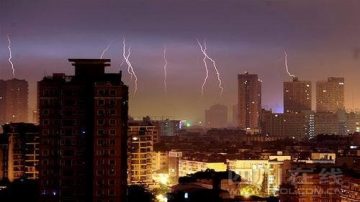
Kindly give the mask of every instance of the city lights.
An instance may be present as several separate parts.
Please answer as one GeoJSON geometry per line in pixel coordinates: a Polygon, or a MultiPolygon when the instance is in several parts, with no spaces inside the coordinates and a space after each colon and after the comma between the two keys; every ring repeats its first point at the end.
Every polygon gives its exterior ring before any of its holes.
{"type": "Polygon", "coordinates": [[[205,0],[178,1],[160,0],[120,1],[116,0],[100,1],[77,0],[73,1],[20,1],[0,0],[0,202],[183,202],[253,202],[257,201],[288,202],[336,201],[347,202],[360,201],[360,94],[357,90],[360,85],[360,1],[318,0],[301,1],[205,0]]]}

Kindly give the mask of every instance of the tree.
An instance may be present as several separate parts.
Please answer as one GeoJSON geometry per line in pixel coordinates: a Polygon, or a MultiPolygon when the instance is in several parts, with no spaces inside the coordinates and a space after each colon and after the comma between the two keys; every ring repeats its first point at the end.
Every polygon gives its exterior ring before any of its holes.
{"type": "Polygon", "coordinates": [[[262,193],[265,197],[268,193],[268,175],[265,171],[263,174],[263,178],[261,188],[261,195],[262,193]]]}
{"type": "Polygon", "coordinates": [[[140,185],[132,185],[128,186],[128,194],[127,192],[128,198],[128,202],[153,202],[155,198],[153,194],[147,190],[144,186],[140,185]]]}

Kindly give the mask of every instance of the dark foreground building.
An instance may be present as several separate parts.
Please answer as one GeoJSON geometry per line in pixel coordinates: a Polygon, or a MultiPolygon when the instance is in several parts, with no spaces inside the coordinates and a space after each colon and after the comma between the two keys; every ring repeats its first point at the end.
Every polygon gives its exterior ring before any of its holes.
{"type": "Polygon", "coordinates": [[[38,98],[41,140],[40,145],[40,188],[42,201],[56,201],[89,202],[93,201],[120,202],[125,201],[127,178],[127,132],[128,110],[128,88],[121,80],[121,73],[105,73],[105,67],[109,65],[110,59],[69,59],[75,68],[75,75],[69,76],[62,74],[53,74],[53,76],[43,78],[38,84],[38,98]]]}

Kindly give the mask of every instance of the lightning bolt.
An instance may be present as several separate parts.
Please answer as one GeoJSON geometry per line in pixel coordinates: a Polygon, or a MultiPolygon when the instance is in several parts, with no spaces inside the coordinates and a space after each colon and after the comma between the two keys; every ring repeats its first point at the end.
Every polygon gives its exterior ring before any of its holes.
{"type": "Polygon", "coordinates": [[[164,84],[164,90],[166,94],[167,92],[167,66],[168,64],[166,56],[166,48],[165,46],[163,52],[164,64],[163,68],[164,72],[164,82],[163,80],[164,84]]]}
{"type": "Polygon", "coordinates": [[[124,58],[123,62],[125,62],[128,66],[127,70],[129,75],[130,75],[132,80],[133,75],[131,71],[131,69],[129,63],[128,64],[127,59],[130,55],[130,47],[128,50],[128,55],[126,52],[126,41],[124,37],[123,42],[123,58],[124,58]]]}
{"type": "Polygon", "coordinates": [[[105,50],[104,48],[100,56],[100,59],[103,59],[104,56],[107,51],[108,51],[112,44],[112,42],[111,42],[106,46],[105,50]]]}
{"type": "Polygon", "coordinates": [[[12,61],[12,52],[11,45],[12,45],[9,33],[7,36],[8,41],[8,45],[9,55],[8,62],[10,63],[12,70],[12,74],[14,78],[15,76],[15,70],[14,65],[12,61]]]}
{"type": "Polygon", "coordinates": [[[297,77],[289,72],[288,64],[287,53],[285,49],[284,51],[284,56],[285,54],[284,61],[286,70],[288,75],[293,78],[295,77],[297,77]]]}
{"type": "MultiPolygon", "coordinates": [[[[207,70],[206,59],[207,59],[211,61],[213,65],[214,69],[215,70],[218,82],[218,86],[220,90],[220,95],[222,95],[224,89],[222,85],[222,81],[221,76],[217,67],[216,62],[216,61],[207,54],[206,49],[206,42],[205,40],[203,46],[198,42],[198,43],[202,52],[204,56],[203,62],[204,60],[205,67],[207,70]]],[[[206,72],[206,76],[204,82],[206,83],[207,78],[208,74],[208,69],[206,72]]]]}
{"type": "Polygon", "coordinates": [[[123,58],[122,61],[120,65],[121,68],[124,63],[125,61],[123,58]]]}
{"type": "Polygon", "coordinates": [[[133,67],[129,59],[129,58],[131,54],[131,47],[128,48],[127,53],[126,50],[126,40],[124,37],[123,42],[123,55],[125,63],[128,65],[128,69],[127,70],[131,77],[131,81],[134,76],[134,95],[135,95],[138,89],[138,79],[135,72],[133,67]]]}
{"type": "Polygon", "coordinates": [[[206,60],[207,58],[205,54],[204,53],[206,50],[206,45],[204,48],[202,45],[199,41],[198,39],[197,42],[201,50],[204,55],[203,62],[204,62],[205,72],[205,76],[201,89],[201,95],[204,95],[204,91],[205,87],[209,74],[209,72],[206,60]]]}

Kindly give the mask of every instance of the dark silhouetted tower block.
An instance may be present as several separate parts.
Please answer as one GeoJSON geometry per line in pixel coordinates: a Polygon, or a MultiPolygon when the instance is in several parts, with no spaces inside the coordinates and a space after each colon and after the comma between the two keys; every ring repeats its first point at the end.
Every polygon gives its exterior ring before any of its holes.
{"type": "Polygon", "coordinates": [[[206,127],[211,128],[223,128],[227,126],[228,122],[228,109],[226,106],[218,104],[212,106],[207,110],[205,112],[205,123],[206,127]]]}
{"type": "Polygon", "coordinates": [[[320,81],[316,82],[316,108],[317,112],[332,112],[334,113],[340,110],[344,109],[344,78],[338,77],[329,77],[327,81],[320,81]]]}
{"type": "Polygon", "coordinates": [[[238,101],[239,123],[239,127],[244,128],[255,129],[259,129],[260,127],[259,123],[260,119],[261,107],[261,82],[258,78],[258,74],[252,74],[247,73],[243,74],[238,74],[238,101]]]}
{"type": "Polygon", "coordinates": [[[128,88],[121,80],[121,73],[105,73],[105,67],[109,65],[110,60],[104,59],[70,59],[75,69],[75,76],[68,76],[61,74],[54,74],[50,77],[46,77],[38,83],[38,99],[41,135],[40,152],[40,185],[42,197],[45,201],[125,201],[127,181],[127,132],[128,110],[128,88]]]}
{"type": "Polygon", "coordinates": [[[6,86],[6,82],[2,80],[0,80],[0,124],[2,124],[6,122],[5,119],[5,113],[6,113],[5,111],[6,107],[5,107],[6,105],[5,100],[6,86]]]}
{"type": "Polygon", "coordinates": [[[13,122],[28,122],[28,82],[24,80],[14,79],[4,81],[0,81],[0,123],[13,122]]]}
{"type": "Polygon", "coordinates": [[[312,100],[311,98],[312,94],[311,81],[303,81],[297,80],[299,79],[295,77],[292,81],[288,82],[284,82],[283,86],[284,94],[284,113],[299,113],[303,111],[306,111],[311,110],[311,106],[312,100]]]}

